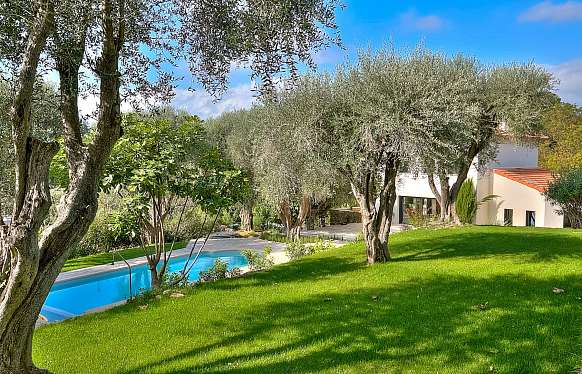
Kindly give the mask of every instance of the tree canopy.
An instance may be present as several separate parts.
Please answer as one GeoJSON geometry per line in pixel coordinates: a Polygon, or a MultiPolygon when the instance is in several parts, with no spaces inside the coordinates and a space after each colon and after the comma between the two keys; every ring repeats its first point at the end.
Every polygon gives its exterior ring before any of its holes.
{"type": "Polygon", "coordinates": [[[540,146],[540,161],[541,165],[551,170],[558,172],[563,172],[572,169],[582,167],[582,147],[579,145],[582,138],[582,108],[566,103],[557,103],[544,114],[543,119],[544,134],[549,138],[540,146]]]}
{"type": "Polygon", "coordinates": [[[259,92],[270,93],[279,73],[287,73],[294,77],[300,63],[312,63],[312,53],[338,40],[335,21],[336,2],[332,0],[298,1],[294,0],[250,1],[243,6],[237,1],[216,2],[181,0],[103,0],[96,2],[73,0],[9,0],[0,3],[0,73],[11,82],[13,93],[9,113],[12,137],[15,190],[11,224],[7,226],[0,222],[2,237],[0,251],[0,372],[36,372],[31,353],[33,328],[41,307],[67,256],[87,231],[97,212],[98,182],[111,150],[122,133],[121,103],[125,100],[143,107],[170,98],[177,79],[182,75],[176,67],[184,64],[211,94],[225,91],[231,69],[237,66],[248,66],[259,83],[259,92]],[[60,201],[55,220],[41,233],[41,228],[51,208],[49,166],[60,145],[35,136],[32,130],[31,110],[37,78],[50,72],[59,74],[59,113],[70,182],[60,201]],[[82,136],[82,120],[78,106],[79,98],[88,95],[99,97],[97,107],[93,115],[93,136],[87,140],[82,136]]]}

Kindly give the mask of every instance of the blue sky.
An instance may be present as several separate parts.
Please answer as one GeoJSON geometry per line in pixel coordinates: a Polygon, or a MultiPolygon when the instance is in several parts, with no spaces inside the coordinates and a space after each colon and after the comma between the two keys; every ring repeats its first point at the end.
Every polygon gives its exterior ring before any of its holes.
{"type": "MultiPolygon", "coordinates": [[[[377,48],[391,39],[398,47],[413,47],[421,41],[429,48],[451,54],[460,52],[477,57],[485,63],[527,62],[532,61],[543,66],[554,74],[561,81],[557,92],[565,100],[582,106],[582,1],[387,1],[366,1],[344,0],[345,9],[337,11],[338,26],[346,49],[333,48],[317,54],[318,70],[333,70],[337,64],[354,57],[361,48],[377,48]]],[[[173,104],[205,118],[214,116],[224,111],[249,106],[253,99],[248,72],[243,69],[232,73],[231,88],[217,103],[201,90],[194,92],[179,88],[173,104]]]]}

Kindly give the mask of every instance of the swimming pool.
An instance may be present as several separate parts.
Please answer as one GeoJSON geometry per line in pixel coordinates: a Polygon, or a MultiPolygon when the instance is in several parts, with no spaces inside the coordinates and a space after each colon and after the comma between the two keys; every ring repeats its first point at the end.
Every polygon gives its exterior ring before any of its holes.
{"type": "MultiPolygon", "coordinates": [[[[50,322],[59,321],[77,316],[114,304],[123,302],[129,298],[129,274],[127,268],[91,276],[60,282],[54,284],[41,311],[42,315],[50,322]]],[[[246,266],[248,261],[237,251],[215,251],[201,254],[196,263],[189,274],[189,280],[193,281],[199,279],[199,272],[209,269],[217,258],[227,262],[230,268],[246,266]]],[[[151,288],[151,280],[147,264],[132,266],[132,294],[136,295],[151,288]]],[[[186,262],[187,256],[173,258],[170,262],[168,269],[169,273],[174,273],[180,271],[186,262]]]]}

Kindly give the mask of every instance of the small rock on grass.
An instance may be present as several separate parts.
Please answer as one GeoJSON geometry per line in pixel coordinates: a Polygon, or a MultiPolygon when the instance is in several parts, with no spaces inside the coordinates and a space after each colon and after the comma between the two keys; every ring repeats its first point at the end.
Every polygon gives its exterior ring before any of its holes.
{"type": "Polygon", "coordinates": [[[147,304],[143,304],[145,305],[139,305],[138,308],[140,310],[145,310],[150,306],[147,304]]]}
{"type": "Polygon", "coordinates": [[[181,298],[185,296],[184,294],[179,292],[175,292],[170,295],[171,298],[181,298]]]}
{"type": "Polygon", "coordinates": [[[565,292],[565,290],[561,288],[554,287],[552,290],[553,293],[556,294],[560,294],[565,292]]]}
{"type": "Polygon", "coordinates": [[[481,303],[474,306],[475,309],[481,310],[485,310],[489,309],[489,305],[488,302],[484,302],[486,303],[481,303]]]}
{"type": "Polygon", "coordinates": [[[161,300],[162,299],[162,295],[156,295],[155,298],[157,300],[161,300]]]}

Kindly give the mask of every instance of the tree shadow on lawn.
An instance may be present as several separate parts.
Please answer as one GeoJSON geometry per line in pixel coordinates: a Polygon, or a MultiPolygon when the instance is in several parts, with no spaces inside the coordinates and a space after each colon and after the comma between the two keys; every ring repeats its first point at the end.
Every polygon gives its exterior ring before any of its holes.
{"type": "Polygon", "coordinates": [[[241,289],[242,287],[271,286],[276,283],[299,282],[312,282],[326,278],[366,268],[364,248],[360,250],[362,256],[354,256],[352,252],[339,251],[335,253],[324,253],[307,256],[298,261],[293,261],[278,265],[270,271],[256,272],[249,273],[242,277],[229,280],[211,283],[204,283],[197,287],[209,287],[213,289],[228,290],[232,290],[241,289]]]}
{"type": "Polygon", "coordinates": [[[569,372],[580,364],[582,313],[582,279],[576,276],[540,280],[536,278],[519,276],[499,276],[479,279],[465,276],[436,276],[414,279],[400,285],[374,288],[363,288],[351,293],[315,294],[301,299],[274,303],[232,316],[232,319],[216,321],[218,331],[232,331],[230,336],[208,346],[197,347],[130,370],[125,373],[158,372],[214,372],[255,373],[341,371],[400,372],[409,371],[432,372],[436,370],[468,372],[489,372],[491,367],[500,372],[569,372]],[[552,287],[565,287],[565,294],[553,294],[552,287]],[[483,310],[477,306],[486,303],[483,310]]]}
{"type": "Polygon", "coordinates": [[[521,228],[515,231],[510,228],[498,229],[493,228],[489,231],[452,230],[432,232],[423,239],[393,241],[391,248],[397,254],[395,261],[412,261],[432,259],[441,259],[471,257],[494,257],[512,256],[521,261],[538,262],[553,260],[561,257],[568,258],[582,258],[582,231],[577,235],[566,235],[560,230],[541,230],[537,229],[525,230],[521,228]]]}

